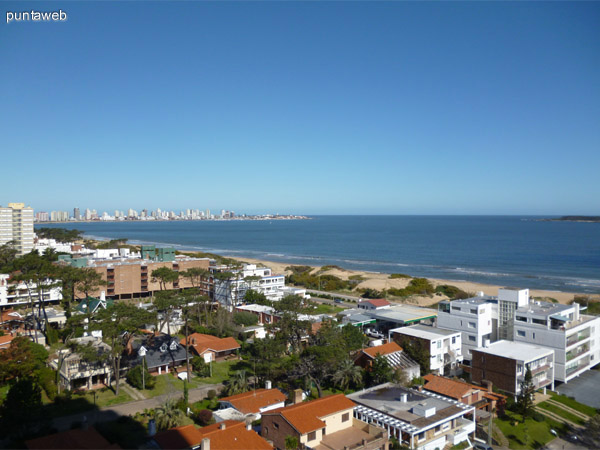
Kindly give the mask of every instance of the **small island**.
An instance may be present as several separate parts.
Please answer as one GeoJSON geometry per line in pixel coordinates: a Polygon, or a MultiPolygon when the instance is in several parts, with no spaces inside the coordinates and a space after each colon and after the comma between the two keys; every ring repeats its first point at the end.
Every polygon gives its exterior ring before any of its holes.
{"type": "Polygon", "coordinates": [[[579,222],[585,222],[600,223],[600,216],[586,216],[572,215],[567,216],[562,216],[558,218],[544,219],[540,219],[543,221],[558,221],[579,222]]]}

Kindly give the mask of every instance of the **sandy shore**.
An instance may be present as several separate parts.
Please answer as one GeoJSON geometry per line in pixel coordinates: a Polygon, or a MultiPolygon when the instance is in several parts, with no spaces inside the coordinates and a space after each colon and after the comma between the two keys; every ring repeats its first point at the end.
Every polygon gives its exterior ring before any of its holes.
{"type": "MultiPolygon", "coordinates": [[[[361,288],[369,288],[380,290],[391,288],[404,288],[409,283],[410,279],[403,278],[397,279],[390,279],[387,273],[372,272],[355,270],[339,269],[333,268],[322,273],[336,276],[342,279],[347,279],[351,276],[360,275],[364,280],[357,286],[361,288]]],[[[431,283],[435,286],[446,284],[455,286],[466,292],[475,294],[478,292],[482,292],[487,295],[498,295],[498,289],[504,286],[483,284],[474,282],[434,279],[429,279],[431,283]]],[[[573,300],[575,296],[583,296],[598,297],[583,293],[542,290],[530,290],[531,297],[551,298],[556,300],[560,303],[566,304],[573,300]]],[[[238,260],[253,264],[260,264],[271,268],[275,274],[290,274],[286,269],[290,264],[286,263],[248,258],[233,258],[238,260]]],[[[436,294],[430,297],[424,296],[413,296],[407,302],[423,306],[429,306],[447,298],[446,296],[436,294]]],[[[321,266],[310,266],[315,268],[313,273],[319,270],[321,266]]],[[[522,288],[527,288],[527,286],[522,286],[522,288]]]]}

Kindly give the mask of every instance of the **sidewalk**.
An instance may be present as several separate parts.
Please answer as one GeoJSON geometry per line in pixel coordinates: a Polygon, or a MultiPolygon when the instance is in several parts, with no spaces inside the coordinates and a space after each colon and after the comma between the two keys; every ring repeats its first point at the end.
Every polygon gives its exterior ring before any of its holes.
{"type": "MultiPolygon", "coordinates": [[[[55,418],[52,425],[59,431],[70,430],[72,423],[87,421],[87,425],[93,425],[97,423],[115,420],[122,416],[126,416],[133,415],[137,412],[141,412],[145,409],[152,409],[157,407],[164,403],[167,399],[181,396],[182,392],[175,394],[165,394],[149,399],[135,401],[88,411],[72,415],[55,418]]],[[[224,386],[221,384],[212,384],[189,390],[189,402],[191,403],[202,400],[206,397],[209,390],[215,390],[218,392],[224,386]]]]}

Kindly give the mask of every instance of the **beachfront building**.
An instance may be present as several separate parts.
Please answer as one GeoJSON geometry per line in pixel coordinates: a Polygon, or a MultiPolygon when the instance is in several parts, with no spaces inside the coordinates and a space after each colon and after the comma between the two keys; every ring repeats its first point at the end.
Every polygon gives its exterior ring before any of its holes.
{"type": "Polygon", "coordinates": [[[525,306],[516,310],[514,325],[514,341],[528,343],[546,348],[554,351],[554,379],[561,382],[567,382],[600,362],[600,317],[582,314],[580,304],[564,305],[546,302],[534,301],[525,306]]]}
{"type": "MultiPolygon", "coordinates": [[[[106,297],[113,299],[132,299],[151,297],[157,291],[161,290],[160,282],[152,277],[152,272],[164,266],[177,272],[182,272],[192,268],[196,268],[208,271],[210,260],[206,258],[194,258],[178,254],[173,261],[158,261],[158,260],[123,257],[118,259],[105,259],[95,260],[84,258],[76,258],[64,262],[81,267],[90,267],[100,274],[107,285],[87,293],[91,296],[98,297],[106,289],[106,297]]],[[[180,276],[178,280],[167,285],[166,289],[185,289],[194,287],[199,288],[204,295],[210,295],[210,281],[208,277],[195,286],[190,279],[180,276]]],[[[85,296],[83,292],[77,292],[81,297],[85,296]]]]}
{"type": "Polygon", "coordinates": [[[470,446],[474,443],[475,421],[475,407],[458,401],[450,400],[429,392],[406,388],[390,383],[386,383],[346,396],[358,405],[354,409],[354,417],[360,420],[387,430],[388,436],[394,437],[403,445],[415,450],[430,450],[447,448],[465,442],[470,446]]]}
{"type": "Polygon", "coordinates": [[[389,446],[387,434],[383,429],[375,425],[370,425],[353,417],[354,403],[342,394],[337,394],[306,402],[300,400],[292,405],[262,414],[261,433],[262,437],[273,443],[276,449],[284,449],[289,448],[286,444],[286,437],[291,436],[296,438],[300,448],[308,448],[318,450],[335,450],[349,448],[356,450],[387,450],[389,446]]]}
{"type": "Polygon", "coordinates": [[[487,343],[495,341],[497,332],[497,315],[494,319],[494,308],[497,314],[497,305],[491,302],[491,298],[480,294],[479,296],[463,300],[447,301],[443,301],[439,303],[438,308],[437,327],[441,329],[451,330],[461,332],[462,346],[462,353],[465,364],[470,364],[472,350],[483,346],[487,343]]]}
{"type": "Polygon", "coordinates": [[[463,360],[462,353],[462,344],[461,333],[454,331],[441,329],[425,325],[415,325],[408,327],[402,327],[390,330],[388,335],[390,342],[393,341],[397,343],[403,348],[412,347],[429,355],[429,371],[441,375],[452,375],[456,374],[463,360]]]}
{"type": "Polygon", "coordinates": [[[554,388],[554,351],[545,347],[517,342],[502,340],[491,344],[484,348],[477,349],[472,351],[472,358],[471,377],[473,382],[479,384],[489,381],[502,390],[515,396],[520,393],[520,385],[523,380],[528,369],[532,372],[533,382],[536,389],[548,387],[554,388]]]}
{"type": "Polygon", "coordinates": [[[8,203],[7,207],[0,206],[0,245],[11,243],[17,251],[17,255],[20,256],[28,253],[33,249],[34,243],[34,215],[32,207],[26,207],[24,203],[8,203]]]}
{"type": "Polygon", "coordinates": [[[232,269],[228,266],[220,266],[212,265],[211,270],[214,274],[214,300],[226,306],[230,309],[236,306],[244,303],[244,296],[248,290],[253,290],[265,295],[268,300],[277,301],[284,297],[285,275],[273,275],[271,269],[266,267],[258,267],[253,264],[245,264],[241,269],[232,269]],[[227,278],[218,274],[230,274],[227,278]]]}

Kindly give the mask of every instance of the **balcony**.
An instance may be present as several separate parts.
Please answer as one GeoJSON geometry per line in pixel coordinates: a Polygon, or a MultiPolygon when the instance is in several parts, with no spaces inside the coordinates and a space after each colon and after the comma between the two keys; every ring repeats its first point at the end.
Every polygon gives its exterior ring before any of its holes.
{"type": "Polygon", "coordinates": [[[474,422],[460,417],[457,421],[457,426],[448,434],[448,438],[451,444],[455,445],[466,440],[470,434],[475,432],[476,426],[474,422]]]}
{"type": "Polygon", "coordinates": [[[585,344],[579,346],[574,349],[573,349],[566,353],[566,361],[570,361],[580,356],[585,353],[589,352],[590,348],[589,343],[585,343],[585,344]]]}
{"type": "Polygon", "coordinates": [[[315,450],[363,449],[368,448],[384,448],[384,445],[387,440],[387,432],[381,428],[374,426],[353,418],[352,426],[330,434],[326,434],[321,440],[320,444],[314,447],[315,450]]]}
{"type": "Polygon", "coordinates": [[[578,364],[571,367],[567,367],[566,370],[566,377],[568,377],[581,370],[584,369],[590,365],[589,360],[585,358],[578,362],[578,364]]]}

